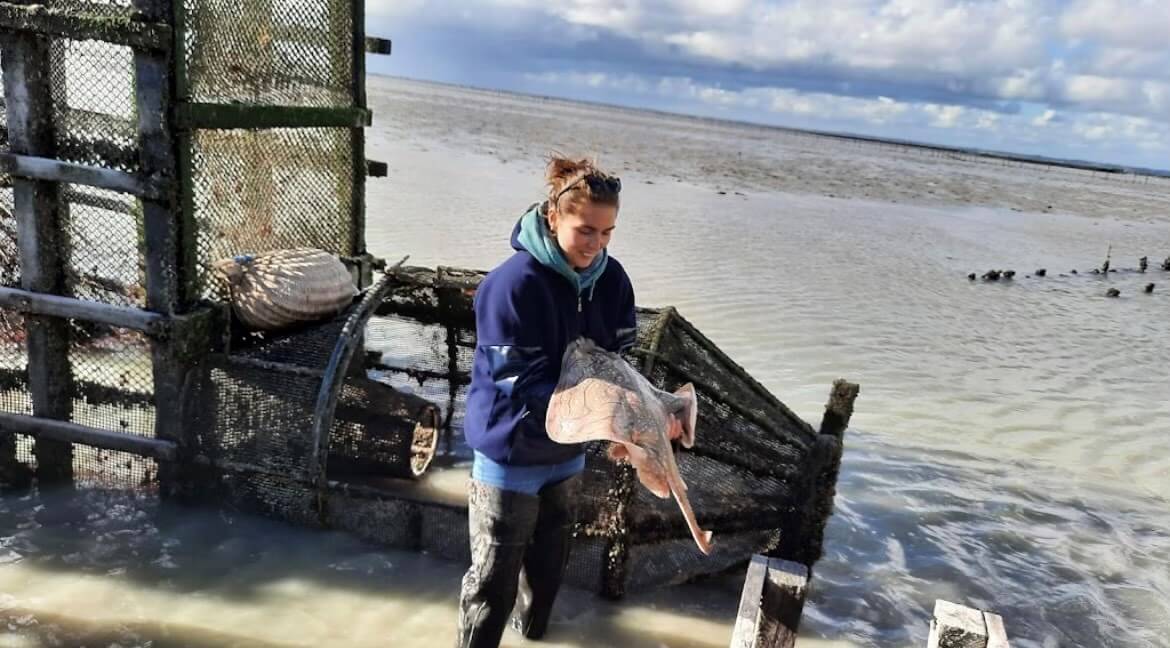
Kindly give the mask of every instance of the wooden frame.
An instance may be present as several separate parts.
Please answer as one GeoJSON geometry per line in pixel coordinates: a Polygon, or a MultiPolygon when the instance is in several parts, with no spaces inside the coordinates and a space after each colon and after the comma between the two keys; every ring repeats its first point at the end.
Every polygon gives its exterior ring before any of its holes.
{"type": "Polygon", "coordinates": [[[66,37],[79,40],[95,40],[142,49],[165,51],[170,48],[172,41],[171,27],[167,24],[132,20],[123,20],[97,15],[80,14],[74,11],[67,12],[38,5],[28,5],[0,2],[0,28],[15,31],[54,36],[66,37]]]}

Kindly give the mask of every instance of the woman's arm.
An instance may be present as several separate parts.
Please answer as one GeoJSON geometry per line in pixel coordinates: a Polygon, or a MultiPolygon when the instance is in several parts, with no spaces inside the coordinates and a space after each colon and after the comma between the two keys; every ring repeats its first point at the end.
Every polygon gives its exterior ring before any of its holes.
{"type": "Polygon", "coordinates": [[[548,332],[553,324],[548,321],[553,309],[544,303],[543,292],[536,287],[521,281],[514,285],[483,285],[476,297],[477,352],[484,355],[493,382],[501,392],[522,403],[534,419],[543,421],[552,394],[559,376],[559,360],[551,363],[546,350],[548,332]]]}

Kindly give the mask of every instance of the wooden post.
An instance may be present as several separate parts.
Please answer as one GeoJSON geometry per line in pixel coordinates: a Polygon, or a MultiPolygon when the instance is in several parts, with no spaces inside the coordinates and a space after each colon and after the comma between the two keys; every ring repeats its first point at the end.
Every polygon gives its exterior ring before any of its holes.
{"type": "MultiPolygon", "coordinates": [[[[191,224],[184,216],[180,194],[173,190],[178,173],[176,139],[171,122],[176,80],[165,52],[140,50],[134,53],[136,95],[138,122],[138,145],[143,176],[170,180],[171,191],[156,199],[142,198],[145,239],[147,309],[171,317],[170,336],[152,340],[152,360],[156,414],[154,434],[158,440],[173,443],[176,449],[175,462],[160,462],[158,475],[162,494],[169,496],[188,496],[194,489],[191,475],[199,422],[205,420],[202,399],[211,374],[206,359],[211,347],[211,312],[179,316],[189,306],[184,287],[189,278],[182,276],[191,263],[183,257],[191,251],[182,244],[182,230],[191,224]]],[[[175,19],[174,0],[132,0],[133,7],[151,21],[172,24],[175,19]]],[[[181,52],[176,52],[174,65],[180,65],[181,52]]]]}
{"type": "Polygon", "coordinates": [[[795,645],[800,620],[807,591],[808,568],[800,564],[756,554],[752,558],[746,576],[730,648],[790,648],[795,645]]]}
{"type": "Polygon", "coordinates": [[[847,428],[853,412],[854,403],[860,391],[859,385],[847,381],[843,379],[839,379],[834,382],[820,428],[820,434],[828,434],[842,439],[844,432],[847,428]]]}
{"type": "MultiPolygon", "coordinates": [[[[351,128],[352,170],[351,220],[352,236],[350,255],[355,257],[366,254],[365,229],[365,204],[366,170],[364,135],[364,129],[360,127],[351,128]]],[[[366,75],[365,0],[351,0],[352,34],[351,54],[352,58],[351,70],[353,107],[364,110],[367,108],[366,75]]],[[[364,289],[373,278],[367,266],[362,267],[359,287],[364,289]]]]}
{"type": "Polygon", "coordinates": [[[977,610],[943,600],[936,600],[928,642],[928,648],[1010,648],[1001,616],[989,612],[977,610]]]}
{"type": "MultiPolygon", "coordinates": [[[[51,83],[50,42],[46,37],[20,32],[6,32],[0,38],[0,57],[2,61],[10,154],[52,157],[56,154],[51,83]]],[[[57,183],[13,176],[14,214],[17,224],[23,290],[61,295],[65,287],[61,248],[57,183]]],[[[72,409],[72,378],[68,355],[69,333],[67,320],[41,315],[30,315],[25,318],[27,332],[28,376],[34,416],[69,421],[72,409]]],[[[37,477],[46,482],[72,481],[72,446],[66,442],[45,439],[36,441],[37,477]]]]}
{"type": "Polygon", "coordinates": [[[843,450],[843,437],[852,416],[854,403],[860,391],[860,387],[841,378],[834,382],[819,431],[810,446],[805,464],[807,476],[802,485],[806,492],[804,510],[800,513],[799,521],[783,529],[779,545],[770,555],[799,562],[811,567],[822,556],[824,529],[833,510],[835,491],[843,450]]]}

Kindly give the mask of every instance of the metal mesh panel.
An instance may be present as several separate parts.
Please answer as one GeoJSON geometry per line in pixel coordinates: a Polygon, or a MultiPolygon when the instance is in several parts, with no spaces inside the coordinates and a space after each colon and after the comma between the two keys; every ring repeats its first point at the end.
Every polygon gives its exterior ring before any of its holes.
{"type": "Polygon", "coordinates": [[[155,460],[130,453],[104,449],[78,444],[73,445],[73,460],[74,484],[83,487],[91,487],[145,490],[156,490],[158,486],[158,466],[155,460]]]}
{"type": "Polygon", "coordinates": [[[135,149],[136,129],[133,52],[131,48],[102,42],[54,39],[50,48],[51,76],[57,157],[61,160],[134,172],[138,167],[138,157],[135,149]]]}
{"type": "MultiPolygon", "coordinates": [[[[17,222],[14,215],[13,205],[14,199],[13,190],[10,186],[0,187],[0,287],[20,287],[20,259],[17,235],[17,222]]],[[[6,185],[11,181],[8,176],[0,175],[0,184],[6,185]]]]}
{"type": "Polygon", "coordinates": [[[24,319],[21,314],[6,310],[0,309],[0,412],[29,414],[31,410],[27,381],[27,348],[25,344],[25,328],[24,319]]]}
{"type": "Polygon", "coordinates": [[[626,586],[628,590],[633,591],[678,584],[691,580],[697,575],[718,573],[734,567],[755,553],[767,552],[777,544],[780,532],[773,530],[720,534],[710,555],[704,556],[696,549],[690,536],[657,542],[638,543],[631,547],[626,586]]]}
{"type": "Polygon", "coordinates": [[[209,264],[224,257],[296,247],[314,247],[344,256],[353,256],[352,184],[351,135],[347,129],[305,129],[237,130],[201,130],[192,135],[192,200],[197,232],[198,257],[197,278],[201,293],[222,299],[226,297],[209,277],[209,264]]]}
{"type": "MultiPolygon", "coordinates": [[[[0,309],[0,412],[28,415],[32,415],[32,406],[27,379],[27,348],[25,344],[25,326],[23,316],[18,313],[0,309]]],[[[5,460],[9,460],[15,456],[16,460],[31,467],[35,467],[35,459],[32,454],[32,440],[24,435],[15,435],[15,442],[12,437],[0,438],[0,473],[2,473],[5,460]]]]}
{"type": "Polygon", "coordinates": [[[201,448],[216,460],[249,467],[258,473],[267,473],[305,480],[311,479],[309,460],[312,450],[311,428],[313,411],[320,382],[319,378],[265,368],[238,365],[230,362],[212,371],[212,381],[216,388],[216,419],[212,438],[201,448]]]}
{"type": "Polygon", "coordinates": [[[352,20],[350,0],[254,0],[244,3],[233,0],[188,0],[182,4],[185,15],[184,53],[192,101],[198,102],[309,106],[347,106],[352,104],[352,20]]]}
{"type": "Polygon", "coordinates": [[[75,395],[71,420],[75,423],[101,429],[148,437],[154,437],[155,409],[153,400],[154,386],[150,341],[142,332],[95,324],[78,320],[70,320],[70,339],[69,356],[75,388],[75,395]]]}
{"type": "Polygon", "coordinates": [[[64,260],[66,271],[66,290],[72,297],[124,306],[145,307],[145,264],[142,222],[138,201],[123,194],[75,185],[66,185],[62,194],[66,205],[61,208],[62,229],[65,233],[64,260]]]}

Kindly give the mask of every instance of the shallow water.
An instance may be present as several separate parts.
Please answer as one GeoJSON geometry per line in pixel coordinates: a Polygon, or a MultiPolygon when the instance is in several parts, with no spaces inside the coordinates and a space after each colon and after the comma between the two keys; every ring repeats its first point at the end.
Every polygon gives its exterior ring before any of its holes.
{"type": "MultiPolygon", "coordinates": [[[[1170,646],[1170,343],[1170,273],[1086,275],[1112,245],[1114,267],[1133,267],[1143,254],[1159,260],[1170,253],[1170,184],[1136,185],[1090,175],[952,160],[706,122],[371,78],[375,126],[369,134],[368,156],[390,164],[390,178],[370,180],[367,241],[371,251],[392,260],[409,253],[413,264],[489,268],[508,254],[507,233],[522,210],[541,195],[539,153],[555,146],[602,156],[624,178],[623,207],[612,251],[629,270],[642,305],[672,305],[800,415],[817,422],[832,380],[842,375],[862,384],[831,520],[802,631],[808,646],[924,646],[932,600],[943,598],[1001,612],[1015,646],[1170,646]],[[994,267],[1017,269],[1013,282],[968,282],[964,275],[994,267]],[[769,178],[768,163],[787,173],[808,169],[804,183],[769,178]],[[1104,298],[1108,286],[1122,289],[1121,299],[1104,298]],[[1149,280],[1160,284],[1151,296],[1139,291],[1149,280]],[[1024,277],[1043,266],[1048,278],[1024,277]]],[[[127,645],[446,645],[450,643],[460,568],[422,556],[381,550],[344,536],[210,512],[168,509],[124,495],[87,492],[0,498],[0,611],[19,645],[50,645],[48,635],[127,645]]],[[[726,646],[741,583],[733,577],[636,596],[616,606],[574,591],[560,602],[551,646],[726,646]]],[[[461,475],[436,475],[434,488],[458,493],[461,475]]]]}

